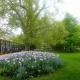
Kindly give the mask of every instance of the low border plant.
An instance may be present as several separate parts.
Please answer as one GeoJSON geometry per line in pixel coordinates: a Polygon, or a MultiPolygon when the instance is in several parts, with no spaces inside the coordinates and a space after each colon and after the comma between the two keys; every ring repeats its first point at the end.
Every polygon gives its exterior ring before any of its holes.
{"type": "Polygon", "coordinates": [[[38,52],[33,51],[29,52],[23,52],[20,54],[18,54],[14,56],[12,56],[8,58],[1,60],[0,61],[0,75],[14,77],[14,80],[16,79],[19,80],[25,80],[27,78],[34,76],[39,76],[43,74],[48,74],[46,73],[54,72],[57,68],[61,66],[61,62],[58,55],[54,55],[53,53],[43,52],[38,52]]]}

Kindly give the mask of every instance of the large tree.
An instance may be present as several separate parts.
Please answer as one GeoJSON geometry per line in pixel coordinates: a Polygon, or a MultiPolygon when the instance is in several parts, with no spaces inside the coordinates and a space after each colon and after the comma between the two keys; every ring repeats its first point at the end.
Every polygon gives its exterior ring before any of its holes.
{"type": "MultiPolygon", "coordinates": [[[[43,43],[51,44],[50,41],[52,42],[51,39],[52,41],[51,26],[52,28],[51,22],[53,22],[49,20],[51,20],[51,17],[47,17],[46,15],[44,16],[43,14],[45,13],[46,14],[44,10],[46,9],[45,5],[44,3],[40,3],[41,0],[0,0],[0,13],[1,17],[4,16],[2,17],[6,16],[8,19],[8,26],[10,26],[12,28],[18,28],[18,27],[22,29],[23,34],[22,34],[24,39],[23,39],[26,44],[30,47],[32,46],[35,47],[34,43],[35,44],[45,44],[43,43]]],[[[44,1],[46,0],[42,0],[44,1]]]]}
{"type": "Polygon", "coordinates": [[[67,37],[65,39],[65,44],[64,44],[66,52],[67,51],[73,51],[77,48],[77,44],[79,39],[79,35],[78,37],[77,35],[79,32],[77,28],[77,24],[78,24],[76,19],[71,15],[70,14],[66,14],[66,15],[63,21],[64,25],[66,29],[69,33],[67,37]]]}
{"type": "Polygon", "coordinates": [[[42,10],[43,10],[45,5],[43,4],[41,7],[39,1],[40,0],[0,0],[0,13],[1,17],[4,16],[2,17],[6,16],[8,18],[9,26],[13,28],[17,27],[21,27],[22,30],[25,37],[25,42],[28,46],[28,44],[31,45],[33,44],[33,38],[36,36],[37,32],[36,32],[39,27],[38,24],[38,19],[40,18],[39,14],[40,15],[42,10]]]}

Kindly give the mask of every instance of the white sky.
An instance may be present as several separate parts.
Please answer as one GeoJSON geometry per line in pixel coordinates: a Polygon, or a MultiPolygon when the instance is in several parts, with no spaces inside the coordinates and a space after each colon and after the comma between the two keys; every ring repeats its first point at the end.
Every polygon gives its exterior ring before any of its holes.
{"type": "MultiPolygon", "coordinates": [[[[65,13],[67,12],[71,14],[75,17],[79,19],[80,19],[80,0],[63,0],[57,5],[59,9],[59,12],[57,16],[55,17],[58,19],[62,19],[63,18],[65,13]]],[[[52,2],[53,1],[55,0],[47,0],[50,1],[50,3],[47,3],[52,7],[54,4],[52,2]]],[[[52,11],[52,8],[49,9],[52,11]]]]}

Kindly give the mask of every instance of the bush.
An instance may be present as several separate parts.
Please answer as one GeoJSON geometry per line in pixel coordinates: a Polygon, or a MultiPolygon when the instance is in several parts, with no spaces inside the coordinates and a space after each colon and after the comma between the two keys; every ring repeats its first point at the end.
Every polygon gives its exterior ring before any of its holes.
{"type": "Polygon", "coordinates": [[[25,53],[18,54],[10,58],[7,58],[0,61],[0,71],[1,69],[0,74],[4,76],[8,76],[13,77],[20,80],[24,80],[29,77],[32,76],[38,76],[42,74],[45,74],[50,72],[54,72],[54,70],[58,68],[61,64],[60,60],[59,60],[58,56],[55,55],[47,52],[23,52],[25,53]]]}

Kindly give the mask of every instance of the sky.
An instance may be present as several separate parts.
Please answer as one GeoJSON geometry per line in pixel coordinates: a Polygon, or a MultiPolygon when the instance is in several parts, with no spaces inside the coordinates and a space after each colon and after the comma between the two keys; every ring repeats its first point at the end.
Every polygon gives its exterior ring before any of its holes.
{"type": "MultiPolygon", "coordinates": [[[[66,12],[70,13],[72,15],[79,20],[80,18],[80,0],[61,0],[60,2],[56,4],[57,7],[59,11],[56,17],[56,19],[60,20],[63,19],[66,12]]],[[[50,1],[46,4],[50,5],[50,9],[48,10],[53,11],[53,5],[54,7],[53,1],[55,0],[47,0],[50,1]]]]}

